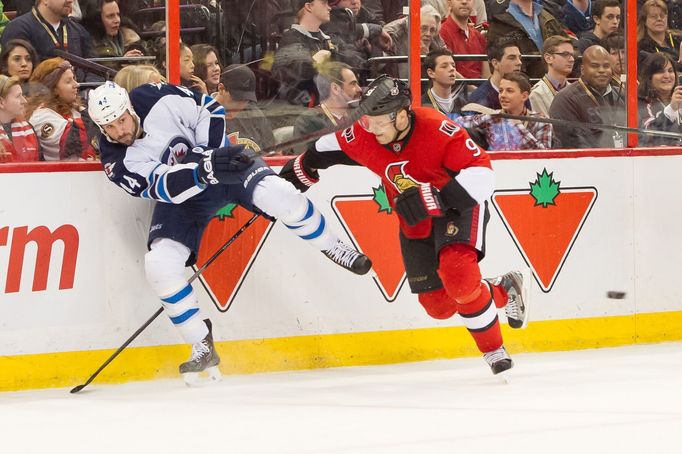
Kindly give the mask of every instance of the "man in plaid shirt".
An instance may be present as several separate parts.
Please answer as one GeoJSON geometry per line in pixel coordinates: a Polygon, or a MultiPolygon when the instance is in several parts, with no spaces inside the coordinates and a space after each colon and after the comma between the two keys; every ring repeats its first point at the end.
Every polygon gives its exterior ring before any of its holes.
{"type": "MultiPolygon", "coordinates": [[[[540,113],[532,112],[526,108],[525,104],[530,92],[531,86],[527,76],[522,73],[517,72],[504,75],[500,83],[499,97],[502,110],[456,118],[455,122],[468,129],[479,129],[487,141],[489,150],[519,150],[548,149],[552,148],[553,129],[551,124],[531,121],[521,121],[501,118],[491,115],[498,112],[514,115],[545,117],[540,113]]],[[[461,110],[473,110],[470,105],[465,107],[461,110]]]]}

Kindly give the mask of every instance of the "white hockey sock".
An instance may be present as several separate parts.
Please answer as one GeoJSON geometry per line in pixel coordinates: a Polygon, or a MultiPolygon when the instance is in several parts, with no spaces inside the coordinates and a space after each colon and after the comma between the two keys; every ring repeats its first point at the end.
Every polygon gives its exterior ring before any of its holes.
{"type": "Polygon", "coordinates": [[[162,301],[166,314],[177,329],[186,343],[193,344],[202,340],[208,333],[208,329],[201,316],[197,297],[185,276],[185,264],[190,252],[188,248],[178,242],[165,238],[161,238],[154,241],[151,246],[151,250],[145,255],[145,268],[147,280],[162,301]]]}
{"type": "Polygon", "coordinates": [[[259,209],[283,222],[292,232],[313,246],[323,251],[332,249],[338,240],[338,236],[332,231],[321,212],[315,207],[309,199],[302,194],[290,183],[276,176],[267,176],[257,184],[253,194],[253,202],[259,209]]]}

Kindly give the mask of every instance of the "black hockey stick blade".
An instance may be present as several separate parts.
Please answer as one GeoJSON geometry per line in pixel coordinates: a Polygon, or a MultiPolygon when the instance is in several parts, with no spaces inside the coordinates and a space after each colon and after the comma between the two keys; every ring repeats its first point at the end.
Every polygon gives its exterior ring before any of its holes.
{"type": "Polygon", "coordinates": [[[358,107],[352,110],[335,126],[326,128],[286,141],[262,149],[260,153],[264,154],[288,149],[307,142],[316,140],[322,137],[348,128],[374,108],[378,102],[390,94],[393,85],[390,79],[386,79],[382,84],[377,85],[371,95],[362,101],[358,103],[358,107]]]}
{"type": "MultiPolygon", "coordinates": [[[[162,306],[111,355],[89,378],[85,383],[76,386],[70,390],[71,395],[77,393],[90,384],[100,373],[105,367],[109,364],[144,330],[163,312],[164,308],[162,306]]],[[[206,261],[203,266],[196,271],[188,280],[188,284],[190,284],[201,275],[206,268],[212,263],[251,225],[260,217],[260,214],[255,214],[206,261]]]]}

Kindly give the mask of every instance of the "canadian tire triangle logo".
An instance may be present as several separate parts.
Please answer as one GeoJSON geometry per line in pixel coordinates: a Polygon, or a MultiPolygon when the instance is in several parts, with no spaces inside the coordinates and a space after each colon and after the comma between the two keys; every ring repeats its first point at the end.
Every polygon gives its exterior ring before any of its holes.
{"type": "Polygon", "coordinates": [[[373,271],[377,274],[373,279],[384,298],[389,302],[394,301],[406,279],[406,275],[402,259],[398,234],[399,225],[397,216],[393,212],[388,202],[383,185],[373,189],[374,194],[370,195],[336,196],[331,201],[332,207],[337,217],[356,248],[369,257],[373,263],[373,271]]]}
{"type": "MultiPolygon", "coordinates": [[[[230,308],[274,224],[261,216],[246,230],[210,265],[204,271],[199,278],[218,310],[225,312],[230,308]]],[[[234,204],[229,204],[217,212],[216,216],[210,221],[204,233],[198,253],[197,264],[195,270],[203,264],[253,216],[251,212],[234,204]]]]}
{"type": "Polygon", "coordinates": [[[597,189],[593,187],[562,187],[559,181],[555,181],[552,173],[543,168],[542,174],[536,174],[536,180],[530,183],[530,188],[495,191],[492,198],[493,205],[526,263],[531,269],[536,281],[544,293],[551,291],[570,252],[597,198],[597,189]]]}

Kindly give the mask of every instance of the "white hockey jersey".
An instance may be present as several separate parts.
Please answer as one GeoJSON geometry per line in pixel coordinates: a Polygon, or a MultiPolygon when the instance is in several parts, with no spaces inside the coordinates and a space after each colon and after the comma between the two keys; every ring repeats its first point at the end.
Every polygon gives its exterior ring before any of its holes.
{"type": "Polygon", "coordinates": [[[198,180],[196,172],[197,162],[187,156],[195,146],[205,146],[215,148],[227,145],[225,130],[225,109],[212,98],[181,87],[165,84],[147,84],[137,88],[130,93],[131,102],[140,119],[144,134],[130,146],[110,142],[103,135],[99,141],[101,158],[106,174],[110,180],[132,195],[168,203],[180,204],[204,190],[206,186],[198,180]]]}

